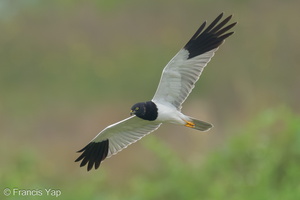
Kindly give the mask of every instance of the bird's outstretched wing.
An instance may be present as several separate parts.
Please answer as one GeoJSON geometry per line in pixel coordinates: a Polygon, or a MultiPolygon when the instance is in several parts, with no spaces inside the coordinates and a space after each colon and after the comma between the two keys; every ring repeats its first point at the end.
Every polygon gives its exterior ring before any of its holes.
{"type": "Polygon", "coordinates": [[[234,23],[227,25],[233,15],[231,15],[219,23],[224,13],[221,13],[205,30],[206,22],[204,22],[188,42],[171,60],[166,66],[163,71],[158,88],[153,98],[153,102],[170,103],[180,110],[182,104],[194,87],[196,82],[199,78],[204,68],[214,55],[218,48],[224,41],[228,37],[233,34],[233,32],[225,33],[229,30],[237,23],[234,23]]]}
{"type": "Polygon", "coordinates": [[[78,152],[82,153],[74,162],[82,161],[80,165],[82,167],[88,164],[87,168],[88,172],[94,165],[96,170],[100,165],[101,161],[103,161],[106,157],[110,157],[143,137],[157,129],[161,124],[157,122],[150,121],[141,119],[135,116],[133,116],[128,118],[117,123],[111,125],[107,127],[103,130],[86,146],[78,152]]]}

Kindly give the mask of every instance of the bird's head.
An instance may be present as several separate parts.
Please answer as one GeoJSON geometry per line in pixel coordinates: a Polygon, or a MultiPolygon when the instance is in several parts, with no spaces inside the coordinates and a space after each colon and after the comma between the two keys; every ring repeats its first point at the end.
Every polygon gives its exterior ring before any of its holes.
{"type": "Polygon", "coordinates": [[[130,113],[130,115],[135,115],[141,118],[143,118],[145,116],[146,112],[146,107],[144,102],[140,103],[137,103],[132,106],[130,113]]]}

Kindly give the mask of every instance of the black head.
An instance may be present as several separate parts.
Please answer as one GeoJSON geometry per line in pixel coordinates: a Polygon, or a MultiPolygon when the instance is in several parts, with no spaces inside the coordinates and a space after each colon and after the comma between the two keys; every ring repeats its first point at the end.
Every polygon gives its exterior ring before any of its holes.
{"type": "Polygon", "coordinates": [[[131,109],[130,113],[131,115],[135,115],[140,118],[145,120],[154,121],[157,117],[158,114],[156,105],[151,101],[147,101],[149,102],[142,102],[134,104],[131,109]]]}
{"type": "Polygon", "coordinates": [[[140,102],[142,103],[137,103],[132,106],[130,113],[130,115],[135,115],[141,118],[145,115],[146,111],[146,107],[145,102],[140,102]]]}

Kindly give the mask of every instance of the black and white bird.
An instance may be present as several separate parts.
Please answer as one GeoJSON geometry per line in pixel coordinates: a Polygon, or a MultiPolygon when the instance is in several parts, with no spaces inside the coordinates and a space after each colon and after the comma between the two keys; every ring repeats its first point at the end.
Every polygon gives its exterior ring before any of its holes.
{"type": "Polygon", "coordinates": [[[91,170],[94,166],[96,170],[102,161],[106,158],[110,157],[143,137],[159,128],[162,123],[170,123],[184,126],[201,131],[206,131],[213,127],[212,124],[202,121],[186,115],[181,112],[182,105],[194,87],[204,68],[227,37],[235,32],[228,32],[231,28],[235,26],[237,22],[227,25],[233,15],[229,16],[220,22],[223,16],[222,12],[206,29],[206,22],[203,23],[188,42],[170,61],[163,70],[159,85],[155,94],[151,101],[137,103],[132,106],[130,113],[130,117],[107,127],[103,130],[88,144],[78,152],[82,154],[74,162],[81,161],[80,167],[87,165],[87,171],[91,170]]]}

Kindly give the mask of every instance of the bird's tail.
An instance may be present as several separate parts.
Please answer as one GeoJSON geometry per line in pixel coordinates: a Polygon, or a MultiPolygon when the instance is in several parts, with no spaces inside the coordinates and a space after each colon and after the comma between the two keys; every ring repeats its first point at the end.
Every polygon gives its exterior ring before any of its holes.
{"type": "Polygon", "coordinates": [[[207,122],[202,121],[191,117],[189,117],[190,119],[185,126],[198,130],[203,131],[207,131],[213,127],[213,125],[207,122]]]}

